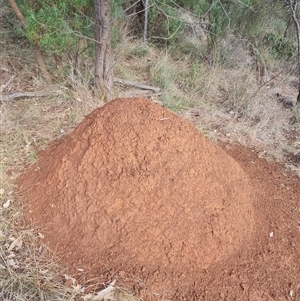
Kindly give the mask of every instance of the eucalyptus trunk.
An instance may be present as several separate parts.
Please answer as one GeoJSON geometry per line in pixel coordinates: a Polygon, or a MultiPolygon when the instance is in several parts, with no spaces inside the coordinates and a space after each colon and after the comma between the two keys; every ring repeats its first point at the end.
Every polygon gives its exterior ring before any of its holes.
{"type": "Polygon", "coordinates": [[[298,47],[297,58],[297,62],[298,80],[298,89],[297,104],[300,104],[300,27],[299,4],[300,4],[298,0],[289,0],[290,10],[291,8],[292,17],[294,21],[296,27],[297,41],[298,47]]]}
{"type": "Polygon", "coordinates": [[[113,94],[113,67],[111,50],[110,33],[110,0],[95,0],[95,30],[94,28],[95,36],[95,68],[94,75],[95,85],[97,96],[101,98],[106,101],[112,100],[113,94]]]}

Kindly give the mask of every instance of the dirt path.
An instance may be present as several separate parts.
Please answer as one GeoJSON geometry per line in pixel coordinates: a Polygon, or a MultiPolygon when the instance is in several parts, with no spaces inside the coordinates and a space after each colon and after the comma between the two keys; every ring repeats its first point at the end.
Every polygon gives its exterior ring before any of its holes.
{"type": "Polygon", "coordinates": [[[46,243],[62,257],[70,273],[81,279],[93,278],[100,283],[112,279],[132,289],[136,294],[147,300],[295,300],[300,299],[300,206],[299,198],[300,180],[285,172],[280,165],[272,164],[258,158],[255,152],[241,147],[223,144],[221,148],[208,141],[191,125],[169,112],[147,100],[139,99],[125,99],[112,102],[90,114],[71,135],[42,153],[37,164],[25,173],[20,181],[20,187],[28,204],[27,218],[44,234],[46,243]]]}

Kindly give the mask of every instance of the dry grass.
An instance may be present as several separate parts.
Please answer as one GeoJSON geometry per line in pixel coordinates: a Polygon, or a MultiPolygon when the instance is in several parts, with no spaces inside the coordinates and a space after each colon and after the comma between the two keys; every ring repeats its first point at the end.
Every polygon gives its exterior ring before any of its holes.
{"type": "MultiPolygon", "coordinates": [[[[285,108],[282,104],[277,101],[276,92],[283,86],[281,82],[276,82],[271,85],[262,86],[257,83],[251,70],[239,69],[241,70],[219,70],[219,72],[213,71],[210,77],[210,83],[212,88],[208,94],[209,101],[202,101],[197,108],[180,113],[181,115],[190,120],[208,137],[215,141],[219,140],[234,143],[238,143],[245,146],[257,149],[263,157],[281,162],[285,162],[286,153],[299,153],[300,145],[296,142],[296,138],[286,134],[293,131],[299,132],[299,122],[290,123],[297,116],[298,109],[285,108]]],[[[296,99],[297,92],[294,88],[288,93],[296,99]]],[[[293,169],[296,173],[300,175],[299,166],[293,169]]]]}

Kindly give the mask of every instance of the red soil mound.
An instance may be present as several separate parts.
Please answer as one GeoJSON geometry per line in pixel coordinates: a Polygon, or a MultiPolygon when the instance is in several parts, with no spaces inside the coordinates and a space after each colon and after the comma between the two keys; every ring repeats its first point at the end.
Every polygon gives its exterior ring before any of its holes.
{"type": "Polygon", "coordinates": [[[107,268],[140,278],[150,289],[176,288],[176,284],[194,287],[198,272],[235,253],[251,235],[254,225],[252,205],[250,201],[251,187],[242,167],[220,148],[209,142],[192,126],[175,115],[146,99],[117,99],[94,111],[86,117],[73,133],[41,154],[38,163],[25,173],[20,180],[21,188],[29,205],[27,216],[35,226],[42,227],[41,231],[45,237],[45,242],[63,258],[66,265],[74,272],[79,268],[84,269],[90,277],[99,276],[107,268]]]}

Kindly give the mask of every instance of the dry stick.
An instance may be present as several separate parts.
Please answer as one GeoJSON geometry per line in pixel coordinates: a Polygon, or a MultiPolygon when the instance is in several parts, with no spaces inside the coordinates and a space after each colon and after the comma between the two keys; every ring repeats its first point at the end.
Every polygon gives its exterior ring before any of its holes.
{"type": "MultiPolygon", "coordinates": [[[[55,90],[43,90],[45,91],[25,92],[16,92],[12,94],[6,95],[0,95],[1,96],[0,101],[5,102],[23,98],[34,97],[43,97],[53,95],[60,95],[62,92],[59,90],[53,91],[55,90]]],[[[114,78],[114,82],[125,85],[139,88],[145,90],[153,91],[157,96],[161,94],[161,90],[159,87],[155,87],[142,84],[118,78],[114,78]]],[[[1,86],[1,88],[0,92],[4,90],[12,80],[15,76],[13,76],[6,84],[1,86]]],[[[143,93],[140,93],[144,96],[150,96],[143,93]]]]}
{"type": "Polygon", "coordinates": [[[62,92],[58,90],[56,91],[45,91],[27,92],[18,92],[8,95],[1,95],[0,101],[5,102],[23,98],[36,97],[43,97],[53,95],[60,95],[62,92]]]}
{"type": "Polygon", "coordinates": [[[130,86],[136,87],[141,89],[154,91],[156,93],[160,93],[161,91],[162,90],[158,87],[155,87],[142,84],[135,82],[130,81],[117,78],[114,78],[114,82],[130,86]]]}

